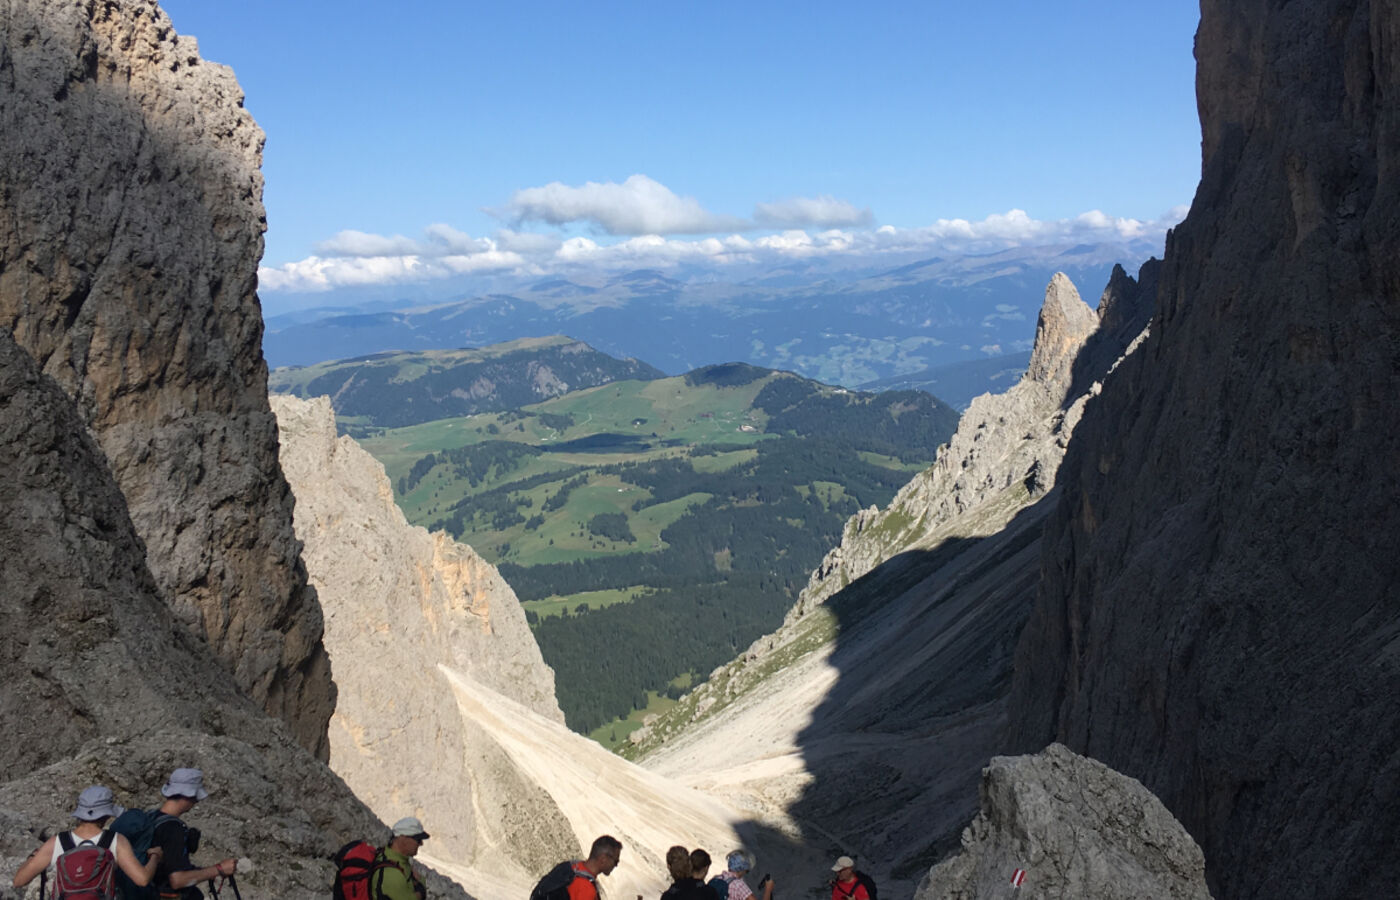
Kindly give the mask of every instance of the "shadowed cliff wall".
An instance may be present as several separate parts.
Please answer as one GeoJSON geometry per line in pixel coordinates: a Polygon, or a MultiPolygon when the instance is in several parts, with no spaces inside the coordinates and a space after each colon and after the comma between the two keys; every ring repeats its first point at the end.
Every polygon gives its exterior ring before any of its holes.
{"type": "Polygon", "coordinates": [[[1400,227],[1400,9],[1391,1],[1206,2],[1196,47],[1203,140],[1203,177],[1188,218],[1169,237],[1152,334],[1087,408],[1060,473],[1061,503],[1046,528],[1039,600],[1018,649],[1010,712],[1014,746],[1036,751],[1052,738],[1141,780],[1167,803],[1202,845],[1213,890],[1220,898],[1369,896],[1400,878],[1394,847],[1400,822],[1400,481],[1400,227]]]}

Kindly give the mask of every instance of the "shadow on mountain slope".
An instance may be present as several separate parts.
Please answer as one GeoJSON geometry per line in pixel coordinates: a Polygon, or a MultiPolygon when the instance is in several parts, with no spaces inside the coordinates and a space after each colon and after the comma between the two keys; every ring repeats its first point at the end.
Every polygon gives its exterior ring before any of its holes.
{"type": "Polygon", "coordinates": [[[949,538],[932,549],[902,552],[835,594],[826,605],[835,618],[837,637],[827,663],[836,670],[835,680],[797,739],[811,781],[790,808],[808,844],[825,847],[831,857],[848,852],[888,884],[886,897],[908,896],[930,865],[957,845],[958,835],[976,811],[980,770],[1002,748],[1014,646],[1034,601],[1042,525],[1056,495],[1050,494],[1018,513],[1000,532],[981,538],[949,538]]]}

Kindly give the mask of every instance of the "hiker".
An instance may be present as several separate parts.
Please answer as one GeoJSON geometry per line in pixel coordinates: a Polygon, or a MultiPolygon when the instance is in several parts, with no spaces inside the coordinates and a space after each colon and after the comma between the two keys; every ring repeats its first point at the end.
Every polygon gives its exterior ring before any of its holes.
{"type": "Polygon", "coordinates": [[[744,875],[752,869],[755,861],[753,855],[742,849],[737,849],[728,853],[727,860],[728,869],[710,881],[709,885],[719,896],[720,900],[747,900],[752,897],[761,896],[762,900],[771,900],[775,883],[770,876],[765,875],[758,885],[761,894],[755,894],[744,879],[744,875]]]}
{"type": "Polygon", "coordinates": [[[877,893],[874,881],[866,874],[855,869],[855,861],[850,856],[841,856],[836,860],[831,869],[834,875],[831,881],[832,889],[831,900],[876,900],[877,893]]]}
{"type": "Polygon", "coordinates": [[[381,851],[384,861],[392,864],[377,867],[371,876],[371,887],[370,896],[378,900],[425,900],[427,893],[423,880],[413,869],[411,860],[418,852],[421,844],[430,837],[417,817],[403,817],[393,825],[389,842],[381,851]]]}
{"type": "Polygon", "coordinates": [[[707,880],[708,871],[712,863],[711,858],[707,852],[701,848],[697,848],[691,852],[691,856],[692,877],[703,883],[707,880]]]}
{"type": "Polygon", "coordinates": [[[48,838],[16,872],[13,881],[14,888],[22,888],[51,867],[55,870],[54,900],[61,900],[66,895],[80,890],[90,896],[109,898],[115,897],[114,869],[118,867],[135,883],[143,886],[149,883],[158,865],[160,854],[158,849],[143,866],[137,859],[128,840],[120,834],[104,829],[107,820],[117,814],[112,791],[104,786],[91,786],[81,792],[71,817],[79,821],[73,829],[48,838]]]}
{"type": "MultiPolygon", "coordinates": [[[[684,846],[673,846],[667,851],[666,862],[673,882],[661,896],[663,900],[713,900],[713,896],[702,880],[696,877],[692,862],[692,855],[684,846]]],[[[705,863],[708,867],[708,856],[705,863]]]]}
{"type": "Polygon", "coordinates": [[[597,876],[610,874],[619,864],[622,843],[610,835],[602,835],[593,842],[587,860],[561,862],[542,878],[531,893],[531,900],[598,900],[599,894],[596,882],[597,876]]]}
{"type": "Polygon", "coordinates": [[[165,801],[157,809],[150,843],[151,851],[161,850],[161,857],[154,881],[158,892],[164,898],[179,898],[183,900],[202,900],[203,894],[198,885],[220,876],[229,877],[234,875],[238,861],[232,858],[224,859],[212,866],[195,868],[190,858],[199,845],[199,831],[186,825],[180,817],[186,814],[199,802],[207,798],[208,793],[203,786],[202,770],[193,768],[176,768],[160,791],[165,801]]]}

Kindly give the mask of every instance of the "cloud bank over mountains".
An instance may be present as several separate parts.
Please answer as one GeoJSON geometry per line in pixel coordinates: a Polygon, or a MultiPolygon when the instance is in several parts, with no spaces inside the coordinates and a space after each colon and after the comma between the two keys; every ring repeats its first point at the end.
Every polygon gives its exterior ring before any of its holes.
{"type": "Polygon", "coordinates": [[[901,258],[916,255],[993,253],[1019,246],[1163,239],[1166,230],[1184,218],[1186,206],[1176,207],[1154,221],[1112,217],[1096,209],[1068,219],[1038,220],[1018,208],[977,221],[953,218],[914,228],[874,227],[873,211],[830,196],[796,197],[756,205],[750,219],[712,213],[691,197],[682,197],[646,175],[636,174],[619,183],[588,182],[578,187],[555,183],[516,191],[504,207],[487,211],[508,224],[489,237],[474,237],[445,224],[429,224],[418,238],[344,230],[317,245],[315,256],[258,270],[263,292],[314,293],[341,287],[425,282],[467,274],[497,272],[540,276],[586,269],[602,270],[683,265],[774,264],[813,258],[901,258]],[[559,229],[592,231],[594,237],[522,230],[525,223],[539,223],[559,229]]]}

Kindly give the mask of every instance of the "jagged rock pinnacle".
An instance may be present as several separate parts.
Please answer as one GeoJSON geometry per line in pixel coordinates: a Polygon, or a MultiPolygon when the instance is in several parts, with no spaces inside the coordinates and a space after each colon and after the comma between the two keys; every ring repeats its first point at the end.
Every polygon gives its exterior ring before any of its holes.
{"type": "Polygon", "coordinates": [[[1081,298],[1076,288],[1067,275],[1061,272],[1055,274],[1046,289],[1044,301],[1038,319],[1034,346],[1027,374],[1028,378],[1061,393],[1068,387],[1074,359],[1083,343],[1098,325],[1098,317],[1081,298]]]}

